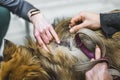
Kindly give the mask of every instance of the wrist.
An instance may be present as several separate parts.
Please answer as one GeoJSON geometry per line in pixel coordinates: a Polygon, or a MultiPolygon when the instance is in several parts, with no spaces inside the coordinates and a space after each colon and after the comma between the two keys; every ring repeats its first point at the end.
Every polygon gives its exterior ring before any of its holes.
{"type": "Polygon", "coordinates": [[[36,9],[31,9],[28,13],[29,20],[32,21],[32,17],[40,13],[40,10],[36,9]]]}

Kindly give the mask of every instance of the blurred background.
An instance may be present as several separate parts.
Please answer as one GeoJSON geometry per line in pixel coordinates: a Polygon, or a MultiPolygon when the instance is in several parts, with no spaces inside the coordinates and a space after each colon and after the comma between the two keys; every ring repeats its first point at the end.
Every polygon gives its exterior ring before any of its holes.
{"type": "MultiPolygon", "coordinates": [[[[115,9],[120,9],[120,0],[25,0],[27,1],[34,5],[36,7],[41,10],[41,11],[44,15],[46,17],[47,21],[51,23],[53,22],[55,18],[67,17],[71,17],[76,15],[77,14],[81,11],[87,11],[99,13],[103,13],[108,12],[115,9]]],[[[10,40],[17,44],[24,44],[25,38],[27,35],[31,35],[34,39],[33,34],[33,28],[32,24],[27,22],[21,18],[20,18],[15,15],[14,16],[11,12],[11,19],[10,26],[6,35],[5,38],[10,40]]]]}

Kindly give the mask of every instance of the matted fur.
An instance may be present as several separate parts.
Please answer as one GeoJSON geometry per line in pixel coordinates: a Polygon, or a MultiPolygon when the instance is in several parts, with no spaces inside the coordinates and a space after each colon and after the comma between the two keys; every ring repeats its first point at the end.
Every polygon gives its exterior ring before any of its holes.
{"type": "MultiPolygon", "coordinates": [[[[80,72],[75,72],[72,68],[73,65],[79,60],[80,63],[85,62],[90,60],[80,51],[80,50],[76,45],[74,41],[74,38],[75,34],[71,34],[69,33],[69,29],[68,27],[70,19],[67,18],[62,20],[57,23],[55,21],[54,27],[55,25],[55,29],[58,35],[61,40],[61,44],[57,44],[53,39],[49,45],[47,45],[50,51],[50,53],[46,52],[44,49],[40,48],[38,44],[30,39],[27,41],[25,46],[18,46],[7,40],[6,40],[5,44],[4,57],[3,61],[0,64],[0,80],[84,80],[84,77],[82,73],[80,72]]],[[[110,65],[120,71],[120,34],[119,32],[113,35],[112,38],[108,39],[103,36],[100,30],[97,30],[96,33],[103,41],[106,47],[107,52],[106,56],[108,57],[110,65]]],[[[87,46],[87,44],[85,45],[89,48],[91,48],[91,45],[94,49],[95,48],[95,44],[94,44],[87,46]]],[[[87,41],[88,40],[83,38],[83,40],[87,41]]]]}

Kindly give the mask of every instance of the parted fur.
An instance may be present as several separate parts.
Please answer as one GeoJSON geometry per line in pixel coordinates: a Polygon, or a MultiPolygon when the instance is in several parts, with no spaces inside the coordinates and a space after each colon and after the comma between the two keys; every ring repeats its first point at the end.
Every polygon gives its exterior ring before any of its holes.
{"type": "MultiPolygon", "coordinates": [[[[82,63],[90,60],[80,51],[80,50],[77,46],[74,40],[74,38],[75,34],[71,34],[69,33],[69,29],[68,27],[70,19],[68,18],[67,18],[60,21],[54,23],[55,29],[61,41],[60,45],[59,43],[58,45],[53,39],[49,45],[47,45],[47,46],[50,51],[50,53],[46,52],[44,49],[40,48],[38,44],[34,41],[31,40],[33,39],[28,39],[25,46],[18,46],[7,40],[6,39],[4,53],[4,58],[2,62],[0,64],[0,80],[84,80],[84,76],[83,76],[82,72],[75,72],[72,67],[74,67],[72,66],[78,62],[78,60],[82,63]]],[[[96,30],[98,31],[95,31],[99,38],[100,36],[101,38],[104,43],[106,47],[106,56],[108,57],[109,61],[109,65],[120,71],[120,34],[119,32],[113,35],[112,38],[109,39],[105,37],[104,36],[100,30],[96,30]]],[[[90,43],[87,43],[86,46],[91,49],[92,48],[90,47],[95,48],[95,44],[93,44],[87,45],[90,43]]],[[[87,42],[88,40],[89,39],[83,38],[82,38],[84,42],[87,42]]]]}

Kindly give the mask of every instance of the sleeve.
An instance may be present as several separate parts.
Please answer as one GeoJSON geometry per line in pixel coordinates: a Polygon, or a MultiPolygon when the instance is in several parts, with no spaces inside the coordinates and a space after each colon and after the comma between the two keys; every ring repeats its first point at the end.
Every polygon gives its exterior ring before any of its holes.
{"type": "Polygon", "coordinates": [[[120,12],[116,12],[118,13],[112,13],[100,14],[100,22],[103,34],[107,37],[111,37],[114,33],[120,31],[120,12]]]}
{"type": "Polygon", "coordinates": [[[28,11],[32,9],[37,9],[35,7],[26,1],[22,0],[0,0],[0,5],[1,5],[7,8],[15,14],[18,15],[18,16],[23,18],[29,21],[30,21],[27,14],[28,14],[28,11]]]}

